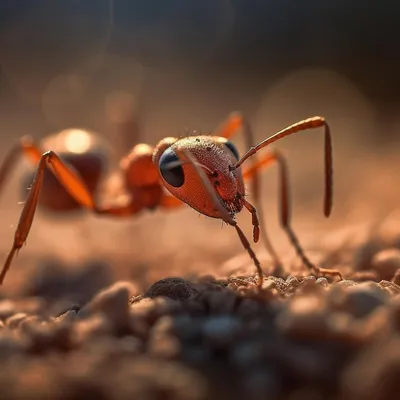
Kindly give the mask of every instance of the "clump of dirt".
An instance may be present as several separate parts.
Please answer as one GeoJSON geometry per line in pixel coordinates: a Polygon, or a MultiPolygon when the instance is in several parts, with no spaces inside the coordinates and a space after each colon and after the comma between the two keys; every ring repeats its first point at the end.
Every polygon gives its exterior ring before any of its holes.
{"type": "Polygon", "coordinates": [[[113,282],[105,266],[92,264],[73,271],[53,266],[29,278],[19,297],[0,299],[0,382],[3,399],[28,399],[33,398],[78,399],[90,396],[101,399],[288,399],[335,399],[373,400],[394,399],[400,392],[400,285],[391,280],[399,269],[400,248],[397,234],[390,239],[374,234],[341,251],[321,249],[321,262],[324,267],[340,269],[347,279],[338,282],[310,275],[305,270],[279,277],[266,276],[262,289],[258,289],[254,271],[244,274],[232,274],[224,279],[205,276],[189,280],[179,277],[165,277],[142,291],[135,282],[121,281],[113,282]]]}

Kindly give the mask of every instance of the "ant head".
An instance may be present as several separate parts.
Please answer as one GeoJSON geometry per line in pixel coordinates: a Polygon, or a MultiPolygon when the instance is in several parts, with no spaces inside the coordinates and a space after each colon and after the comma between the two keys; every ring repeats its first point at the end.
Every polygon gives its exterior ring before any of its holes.
{"type": "Polygon", "coordinates": [[[190,152],[207,176],[226,209],[233,215],[242,209],[242,198],[244,194],[244,185],[240,169],[232,168],[238,160],[239,155],[234,145],[225,138],[210,136],[194,136],[180,139],[169,138],[158,145],[154,155],[154,162],[158,167],[161,180],[170,193],[201,213],[211,217],[219,218],[220,214],[201,181],[201,179],[193,166],[188,162],[181,160],[178,154],[180,149],[190,152]]]}

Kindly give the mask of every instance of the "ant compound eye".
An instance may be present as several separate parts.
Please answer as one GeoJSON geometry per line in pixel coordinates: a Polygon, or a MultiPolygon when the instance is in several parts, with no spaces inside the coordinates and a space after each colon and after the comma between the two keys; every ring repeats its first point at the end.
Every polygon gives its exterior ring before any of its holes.
{"type": "Polygon", "coordinates": [[[240,158],[239,153],[237,149],[234,144],[230,141],[227,141],[225,144],[226,147],[233,153],[237,160],[240,158]]]}
{"type": "Polygon", "coordinates": [[[174,187],[181,187],[184,182],[184,174],[183,169],[181,165],[179,165],[179,159],[175,153],[171,148],[167,148],[164,152],[160,158],[159,164],[160,172],[165,181],[169,184],[174,187]]]}

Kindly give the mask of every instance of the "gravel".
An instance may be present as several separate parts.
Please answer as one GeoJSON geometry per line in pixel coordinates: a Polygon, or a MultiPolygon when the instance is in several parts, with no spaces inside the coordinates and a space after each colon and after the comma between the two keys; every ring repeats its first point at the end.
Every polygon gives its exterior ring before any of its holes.
{"type": "MultiPolygon", "coordinates": [[[[1,399],[79,399],[91,396],[98,399],[285,399],[289,400],[336,399],[372,400],[395,399],[400,393],[400,287],[390,280],[399,268],[400,250],[389,243],[384,249],[374,241],[363,260],[347,273],[348,279],[336,283],[325,278],[305,275],[278,277],[266,276],[262,291],[258,290],[254,274],[215,279],[211,276],[188,280],[181,277],[167,277],[154,283],[141,294],[135,282],[122,281],[112,282],[102,266],[87,265],[87,270],[71,271],[55,267],[49,276],[30,280],[21,297],[0,299],[0,369],[1,399]],[[371,272],[374,279],[357,279],[357,272],[371,272]]],[[[364,243],[353,253],[358,260],[369,244],[364,243]]],[[[346,265],[335,255],[337,265],[346,265]]]]}

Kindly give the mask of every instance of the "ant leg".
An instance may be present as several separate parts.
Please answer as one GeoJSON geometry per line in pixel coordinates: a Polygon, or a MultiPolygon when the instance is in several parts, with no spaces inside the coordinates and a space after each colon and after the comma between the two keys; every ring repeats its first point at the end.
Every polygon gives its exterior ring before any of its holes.
{"type": "Polygon", "coordinates": [[[19,160],[20,156],[26,156],[30,161],[36,165],[38,164],[41,158],[43,152],[34,143],[33,139],[29,136],[23,136],[19,141],[7,154],[0,168],[0,193],[4,186],[6,179],[19,160]]]}
{"type": "Polygon", "coordinates": [[[235,228],[243,246],[246,250],[253,261],[256,267],[258,275],[259,281],[259,288],[263,286],[264,277],[261,265],[248,240],[240,228],[237,223],[231,216],[228,211],[224,208],[220,200],[215,191],[211,185],[205,173],[199,165],[195,159],[188,151],[179,149],[178,152],[182,157],[183,160],[187,159],[193,166],[199,177],[204,187],[207,191],[210,197],[213,201],[220,214],[222,220],[235,228]]]}
{"type": "MultiPolygon", "coordinates": [[[[261,166],[258,162],[256,154],[252,160],[252,172],[247,178],[251,178],[250,183],[250,190],[254,199],[255,207],[258,211],[258,219],[260,222],[261,236],[264,246],[273,260],[274,268],[271,275],[279,276],[283,274],[283,270],[282,263],[277,253],[272,244],[266,229],[265,217],[260,199],[261,187],[261,182],[259,172],[261,166]]],[[[246,148],[252,148],[255,144],[254,134],[249,122],[240,112],[232,112],[228,118],[217,130],[217,134],[228,139],[235,135],[240,129],[243,132],[245,140],[246,148]]],[[[251,213],[253,211],[246,206],[251,213]]],[[[253,222],[255,217],[253,213],[253,222]]]]}
{"type": "Polygon", "coordinates": [[[298,255],[301,259],[305,266],[319,275],[337,275],[342,280],[342,276],[340,272],[336,270],[320,268],[316,266],[309,260],[301,246],[297,237],[291,227],[290,220],[290,200],[288,180],[288,170],[286,160],[278,151],[274,150],[266,155],[263,159],[262,158],[256,166],[252,165],[251,167],[244,171],[243,175],[244,179],[250,177],[254,170],[269,166],[272,162],[277,162],[279,167],[280,187],[280,216],[281,224],[288,236],[298,255]]]}
{"type": "MultiPolygon", "coordinates": [[[[218,136],[223,137],[227,139],[229,139],[235,135],[242,127],[243,129],[244,119],[241,113],[237,112],[232,112],[225,121],[216,128],[215,133],[218,136]]],[[[248,138],[245,139],[248,140],[248,138]]]]}
{"type": "Polygon", "coordinates": [[[141,207],[132,200],[127,205],[112,207],[99,207],[96,205],[92,195],[86,186],[80,175],[59,158],[54,152],[50,151],[41,155],[34,179],[26,202],[23,208],[15,234],[13,244],[0,274],[0,286],[2,283],[15,255],[26,241],[31,228],[34,217],[43,180],[45,168],[49,168],[66,189],[75,199],[81,205],[99,214],[106,214],[116,216],[128,216],[140,211],[141,207]]]}
{"type": "Polygon", "coordinates": [[[246,208],[252,215],[253,235],[253,239],[254,243],[257,243],[259,239],[260,233],[260,225],[259,218],[257,213],[257,209],[249,202],[244,198],[242,198],[243,203],[246,208]]]}

